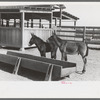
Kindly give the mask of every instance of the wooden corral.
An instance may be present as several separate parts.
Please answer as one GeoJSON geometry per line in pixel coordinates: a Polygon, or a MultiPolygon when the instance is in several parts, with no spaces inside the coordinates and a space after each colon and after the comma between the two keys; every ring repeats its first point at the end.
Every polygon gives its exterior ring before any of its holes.
{"type": "Polygon", "coordinates": [[[27,47],[29,47],[28,44],[29,41],[31,36],[30,33],[34,33],[35,34],[45,41],[49,36],[50,38],[51,32],[52,34],[52,29],[62,25],[62,20],[72,20],[73,23],[74,21],[74,25],[75,25],[78,18],[62,10],[66,8],[64,5],[59,5],[53,4],[55,5],[32,5],[14,6],[0,6],[0,44],[1,46],[16,47],[21,49],[22,50],[27,47]]]}
{"type": "Polygon", "coordinates": [[[76,26],[63,26],[59,27],[56,31],[57,31],[57,35],[63,39],[77,41],[83,41],[89,44],[96,44],[100,45],[100,27],[90,27],[76,26]]]}
{"type": "Polygon", "coordinates": [[[19,69],[19,67],[21,67],[32,70],[39,72],[45,73],[45,81],[50,80],[54,80],[59,79],[63,77],[65,77],[76,71],[76,64],[74,63],[68,62],[57,60],[50,59],[42,57],[43,58],[36,56],[30,55],[22,53],[8,51],[7,54],[0,54],[0,62],[1,62],[12,65],[14,66],[13,73],[16,74],[17,74],[17,73],[19,69]]]}

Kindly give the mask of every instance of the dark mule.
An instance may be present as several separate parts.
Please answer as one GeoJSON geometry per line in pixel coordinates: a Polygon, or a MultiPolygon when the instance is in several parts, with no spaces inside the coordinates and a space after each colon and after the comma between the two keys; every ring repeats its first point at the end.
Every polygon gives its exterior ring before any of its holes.
{"type": "Polygon", "coordinates": [[[86,43],[82,42],[69,41],[60,39],[55,33],[55,31],[52,36],[53,39],[51,40],[53,40],[57,43],[56,44],[59,48],[61,52],[62,56],[61,60],[63,60],[67,61],[67,54],[72,54],[72,55],[77,53],[80,54],[83,60],[84,64],[82,72],[83,74],[86,70],[86,65],[87,61],[86,56],[88,56],[88,47],[86,43]]]}
{"type": "Polygon", "coordinates": [[[50,47],[53,49],[51,51],[53,52],[51,52],[55,59],[56,59],[56,54],[58,47],[56,44],[56,43],[53,38],[53,36],[52,36],[48,38],[46,42],[50,44],[50,47]]]}
{"type": "Polygon", "coordinates": [[[57,59],[56,58],[56,54],[57,48],[56,48],[52,45],[54,45],[52,42],[52,44],[44,42],[44,41],[35,35],[33,34],[30,35],[32,36],[29,42],[29,46],[33,45],[34,43],[40,52],[41,56],[46,57],[46,52],[51,52],[51,58],[57,59]]]}

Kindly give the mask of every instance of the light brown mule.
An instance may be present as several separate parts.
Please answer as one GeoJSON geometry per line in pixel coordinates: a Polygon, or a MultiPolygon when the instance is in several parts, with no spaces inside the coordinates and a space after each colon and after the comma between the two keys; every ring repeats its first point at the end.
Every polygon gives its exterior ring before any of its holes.
{"type": "Polygon", "coordinates": [[[56,35],[55,32],[54,32],[52,36],[56,44],[59,48],[61,52],[61,56],[62,54],[61,59],[62,60],[67,61],[67,54],[71,54],[72,55],[77,53],[80,54],[83,60],[84,65],[83,68],[82,72],[83,74],[86,70],[87,57],[86,59],[87,55],[88,57],[88,47],[86,43],[84,42],[82,42],[78,41],[80,42],[72,41],[63,40],[56,35]]]}

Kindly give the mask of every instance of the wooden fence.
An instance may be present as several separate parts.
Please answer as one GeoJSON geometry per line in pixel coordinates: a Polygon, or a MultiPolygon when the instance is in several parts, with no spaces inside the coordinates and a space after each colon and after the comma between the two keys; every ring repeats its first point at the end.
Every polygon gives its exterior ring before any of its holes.
{"type": "Polygon", "coordinates": [[[100,44],[100,27],[87,27],[75,26],[77,27],[73,26],[60,26],[62,27],[58,27],[56,31],[57,31],[57,35],[63,39],[71,40],[76,41],[83,41],[89,44],[100,44]]]}

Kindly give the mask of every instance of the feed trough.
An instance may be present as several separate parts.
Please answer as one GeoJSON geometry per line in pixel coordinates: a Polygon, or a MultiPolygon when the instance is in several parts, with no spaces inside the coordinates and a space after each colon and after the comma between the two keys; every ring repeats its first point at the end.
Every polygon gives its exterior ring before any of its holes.
{"type": "Polygon", "coordinates": [[[45,81],[60,79],[64,77],[68,76],[72,73],[76,71],[76,63],[62,61],[60,60],[56,60],[43,57],[35,56],[23,53],[8,51],[7,54],[0,54],[0,62],[7,63],[5,64],[10,64],[14,66],[13,73],[16,74],[17,74],[17,73],[19,69],[19,67],[21,67],[32,70],[40,72],[45,73],[45,81]]]}

